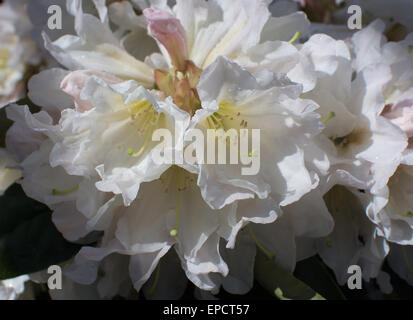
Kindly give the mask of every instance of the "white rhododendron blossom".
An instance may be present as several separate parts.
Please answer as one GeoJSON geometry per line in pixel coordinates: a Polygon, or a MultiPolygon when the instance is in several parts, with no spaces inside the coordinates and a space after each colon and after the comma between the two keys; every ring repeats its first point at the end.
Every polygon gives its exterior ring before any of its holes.
{"type": "Polygon", "coordinates": [[[410,48],[413,43],[411,34],[403,42],[387,42],[384,38],[382,33],[385,27],[383,22],[377,20],[364,30],[355,35],[352,42],[355,54],[354,67],[360,69],[366,66],[373,66],[378,64],[387,66],[391,71],[390,76],[386,81],[383,91],[383,97],[385,101],[385,106],[381,114],[404,132],[408,140],[408,145],[403,152],[401,164],[390,180],[387,186],[383,186],[381,196],[387,205],[379,212],[372,204],[368,210],[369,217],[379,226],[378,233],[392,242],[403,244],[412,244],[413,215],[408,201],[409,195],[412,159],[411,139],[412,135],[411,128],[413,122],[410,113],[413,109],[413,92],[412,88],[413,82],[412,74],[413,70],[413,60],[410,48]],[[368,38],[374,45],[366,51],[364,42],[368,38]]]}
{"type": "Polygon", "coordinates": [[[29,280],[29,276],[28,275],[24,275],[15,278],[6,280],[0,281],[0,300],[15,300],[24,292],[25,288],[25,282],[29,280]]]}
{"type": "Polygon", "coordinates": [[[326,178],[325,190],[332,185],[339,184],[370,190],[374,193],[385,185],[401,161],[402,153],[407,145],[406,136],[400,128],[382,115],[385,104],[383,91],[391,76],[391,69],[381,64],[372,64],[354,71],[352,69],[351,53],[347,45],[342,41],[333,39],[325,35],[314,35],[303,46],[301,51],[309,57],[318,74],[317,86],[305,96],[311,98],[320,105],[319,110],[326,128],[316,139],[316,145],[326,153],[330,164],[330,170],[326,178]]]}
{"type": "Polygon", "coordinates": [[[31,26],[25,10],[25,3],[22,1],[7,1],[0,5],[0,107],[4,106],[19,99],[24,96],[25,86],[24,79],[29,71],[30,66],[36,65],[39,61],[35,44],[29,37],[31,26]]]}
{"type": "MultiPolygon", "coordinates": [[[[406,35],[402,41],[393,41],[387,21],[376,20],[357,32],[343,32],[335,36],[340,26],[312,25],[301,8],[313,16],[321,12],[329,20],[342,1],[319,3],[314,1],[260,0],[122,0],[60,0],[55,3],[62,8],[63,29],[48,29],[46,10],[54,2],[42,0],[37,7],[31,0],[20,0],[13,5],[8,1],[0,7],[0,95],[7,118],[4,148],[0,148],[0,202],[17,199],[18,188],[6,189],[17,180],[26,196],[40,202],[33,212],[17,210],[23,221],[20,225],[17,217],[0,227],[0,238],[7,262],[3,274],[16,274],[10,267],[30,250],[19,253],[16,234],[25,232],[33,247],[37,236],[35,225],[44,217],[60,239],[40,239],[49,255],[46,260],[63,267],[62,290],[49,292],[52,299],[135,299],[142,293],[146,299],[180,299],[192,283],[197,298],[213,298],[223,290],[231,294],[248,294],[256,281],[280,299],[289,299],[289,294],[300,296],[291,287],[304,285],[292,277],[298,263],[315,257],[332,270],[339,285],[346,285],[350,266],[360,266],[364,282],[373,281],[385,295],[393,291],[385,265],[411,284],[413,259],[413,105],[413,35],[406,35]],[[33,76],[27,66],[42,61],[47,63],[33,76]],[[28,14],[32,22],[17,27],[19,14],[28,14]],[[14,103],[27,86],[27,104],[14,103]],[[40,58],[31,54],[35,42],[39,46],[40,58]],[[26,38],[31,30],[33,40],[26,38]],[[65,248],[54,248],[64,242],[65,248]]],[[[37,260],[29,267],[18,265],[20,275],[24,270],[36,282],[48,282],[47,265],[41,269],[37,260]]],[[[0,299],[15,299],[24,290],[9,279],[0,283],[0,299]]],[[[315,295],[308,299],[325,299],[311,288],[315,295]]]]}

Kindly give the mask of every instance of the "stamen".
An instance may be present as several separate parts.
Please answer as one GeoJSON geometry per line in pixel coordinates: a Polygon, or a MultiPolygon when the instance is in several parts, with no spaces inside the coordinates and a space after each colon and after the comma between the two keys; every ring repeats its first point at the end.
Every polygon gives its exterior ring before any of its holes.
{"type": "Polygon", "coordinates": [[[314,297],[309,300],[326,300],[325,298],[318,293],[316,293],[314,297]]]}
{"type": "Polygon", "coordinates": [[[177,201],[176,210],[175,223],[174,230],[173,228],[170,232],[170,236],[172,237],[176,237],[178,234],[179,219],[180,215],[181,203],[181,169],[177,169],[179,170],[177,174],[177,201]]]}
{"type": "MultiPolygon", "coordinates": [[[[234,111],[229,109],[229,108],[220,107],[220,109],[216,112],[222,116],[234,116],[235,112],[234,111]]],[[[239,114],[236,115],[239,116],[239,114]]]]}
{"type": "Polygon", "coordinates": [[[285,297],[284,298],[283,291],[281,290],[282,289],[278,287],[274,292],[275,295],[278,299],[283,300],[293,300],[285,297]]]}
{"type": "Polygon", "coordinates": [[[207,118],[207,119],[209,127],[213,128],[211,129],[216,129],[216,127],[213,121],[210,116],[207,118]]]}
{"type": "Polygon", "coordinates": [[[253,149],[252,151],[248,153],[249,158],[250,157],[254,157],[258,156],[257,150],[253,149]]]}
{"type": "Polygon", "coordinates": [[[333,243],[330,237],[331,236],[327,236],[325,239],[325,240],[327,247],[331,248],[333,247],[333,243]]]}
{"type": "Polygon", "coordinates": [[[403,217],[412,218],[413,218],[413,213],[410,211],[408,211],[404,213],[400,210],[399,209],[396,205],[391,197],[389,197],[389,203],[393,210],[399,215],[403,217]]]}
{"type": "Polygon", "coordinates": [[[221,120],[217,118],[219,117],[218,116],[214,114],[209,117],[212,117],[212,121],[213,119],[217,125],[221,128],[225,130],[224,126],[221,120]]]}
{"type": "Polygon", "coordinates": [[[323,125],[324,124],[328,122],[328,121],[332,119],[336,116],[335,112],[330,112],[330,113],[327,117],[322,120],[323,125]]]}
{"type": "Polygon", "coordinates": [[[230,112],[235,114],[239,112],[239,111],[235,106],[235,102],[231,100],[233,99],[222,98],[219,102],[219,111],[226,110],[230,112]]]}
{"type": "Polygon", "coordinates": [[[272,253],[263,247],[262,245],[257,239],[250,225],[247,225],[247,228],[251,236],[259,249],[270,259],[271,259],[275,258],[275,254],[272,253]]]}
{"type": "Polygon", "coordinates": [[[291,44],[295,42],[301,35],[301,33],[297,31],[294,35],[288,42],[291,44]]]}
{"type": "Polygon", "coordinates": [[[413,275],[413,268],[410,264],[408,258],[405,248],[402,245],[401,248],[403,255],[403,259],[406,265],[409,272],[409,273],[413,275]]]}
{"type": "Polygon", "coordinates": [[[159,282],[160,274],[161,260],[160,260],[157,266],[156,274],[155,275],[155,279],[153,284],[149,291],[148,290],[148,295],[153,295],[156,289],[159,282]]]}
{"type": "Polygon", "coordinates": [[[143,146],[139,149],[139,151],[135,153],[133,148],[129,148],[127,151],[127,154],[130,156],[134,157],[138,157],[143,153],[147,146],[149,142],[151,135],[152,137],[152,131],[153,131],[152,129],[148,131],[146,136],[145,139],[143,146]]]}
{"type": "MultiPolygon", "coordinates": [[[[240,117],[241,113],[234,107],[233,107],[231,103],[226,101],[221,101],[219,104],[219,110],[214,114],[219,122],[221,128],[225,130],[225,121],[229,119],[231,121],[233,121],[235,117],[240,117]]],[[[241,121],[239,125],[241,128],[245,128],[249,125],[248,124],[244,119],[241,119],[241,121]]]]}
{"type": "Polygon", "coordinates": [[[149,142],[152,135],[154,126],[156,126],[159,120],[161,115],[160,114],[156,114],[154,110],[153,109],[151,114],[150,112],[146,117],[143,124],[142,129],[143,131],[147,131],[143,146],[139,149],[139,151],[135,153],[134,149],[133,148],[129,148],[127,149],[127,153],[129,156],[138,157],[143,153],[147,146],[149,142]],[[147,128],[150,126],[150,129],[147,128]]]}
{"type": "MultiPolygon", "coordinates": [[[[284,295],[282,289],[278,287],[274,292],[275,295],[278,299],[283,300],[292,300],[294,299],[286,298],[284,295]]],[[[326,299],[316,292],[314,296],[314,297],[308,300],[326,300],[326,299]]]]}
{"type": "Polygon", "coordinates": [[[145,100],[141,100],[139,101],[135,101],[131,102],[128,106],[131,114],[135,114],[141,111],[150,107],[152,107],[152,105],[149,101],[145,100]]]}
{"type": "Polygon", "coordinates": [[[167,170],[161,177],[161,181],[164,187],[164,191],[167,192],[168,192],[170,184],[172,180],[174,173],[173,175],[173,170],[169,169],[171,170],[167,170]]]}
{"type": "Polygon", "coordinates": [[[54,189],[52,190],[52,194],[56,196],[63,196],[68,195],[74,192],[78,191],[79,187],[79,185],[76,186],[70,189],[66,190],[60,190],[54,189]]]}

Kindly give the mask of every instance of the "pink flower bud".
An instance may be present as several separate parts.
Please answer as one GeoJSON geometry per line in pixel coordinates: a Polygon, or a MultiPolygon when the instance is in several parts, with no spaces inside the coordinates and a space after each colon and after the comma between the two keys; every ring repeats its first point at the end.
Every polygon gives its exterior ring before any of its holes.
{"type": "Polygon", "coordinates": [[[143,12],[147,20],[150,34],[164,46],[168,52],[172,62],[176,69],[183,72],[185,68],[185,63],[189,56],[188,51],[186,33],[180,21],[167,12],[151,8],[146,8],[143,12]]]}

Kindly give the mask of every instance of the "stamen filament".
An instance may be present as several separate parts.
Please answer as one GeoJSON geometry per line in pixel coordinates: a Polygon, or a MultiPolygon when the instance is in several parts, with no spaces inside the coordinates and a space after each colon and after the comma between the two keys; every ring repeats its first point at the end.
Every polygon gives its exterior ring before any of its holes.
{"type": "Polygon", "coordinates": [[[174,230],[173,228],[170,232],[170,236],[172,237],[176,237],[178,234],[179,219],[180,215],[181,203],[181,170],[180,168],[177,174],[177,201],[176,210],[175,223],[174,230]]]}
{"type": "Polygon", "coordinates": [[[221,129],[225,129],[223,124],[221,120],[219,120],[217,116],[214,114],[212,116],[211,114],[212,120],[216,120],[215,121],[221,129]]]}
{"type": "Polygon", "coordinates": [[[413,275],[413,268],[410,264],[408,260],[407,253],[406,254],[406,250],[402,245],[401,249],[403,254],[403,259],[406,265],[409,272],[409,273],[413,275]]]}
{"type": "Polygon", "coordinates": [[[220,106],[219,110],[216,113],[225,115],[230,116],[234,116],[232,115],[237,114],[237,111],[236,113],[235,108],[227,106],[220,106]]]}
{"type": "Polygon", "coordinates": [[[301,33],[297,31],[294,35],[288,42],[291,44],[295,42],[301,35],[301,33]]]}
{"type": "Polygon", "coordinates": [[[151,127],[152,128],[148,131],[146,136],[144,142],[143,146],[139,149],[139,151],[135,153],[134,149],[130,147],[127,151],[128,156],[138,157],[143,153],[146,148],[153,133],[153,127],[156,125],[160,118],[159,114],[155,119],[155,112],[152,112],[152,115],[148,115],[146,119],[145,120],[145,124],[144,128],[146,128],[150,123],[151,127]],[[148,122],[149,121],[150,116],[152,121],[148,122]]]}
{"type": "Polygon", "coordinates": [[[161,176],[161,180],[164,186],[164,191],[167,192],[169,188],[169,186],[171,182],[173,175],[171,172],[171,170],[169,170],[161,176]]]}
{"type": "Polygon", "coordinates": [[[68,195],[74,192],[78,191],[79,187],[79,185],[76,186],[70,189],[66,190],[60,190],[54,189],[52,190],[52,194],[56,196],[63,196],[68,195]]]}
{"type": "Polygon", "coordinates": [[[327,236],[325,239],[325,240],[327,247],[331,248],[332,246],[333,248],[333,243],[330,236],[327,236]]]}
{"type": "Polygon", "coordinates": [[[273,259],[275,256],[276,255],[272,253],[263,247],[263,246],[257,239],[250,225],[247,225],[247,228],[250,234],[257,246],[269,259],[273,259]]]}
{"type": "Polygon", "coordinates": [[[285,297],[284,298],[283,291],[281,290],[282,289],[278,287],[274,292],[275,295],[278,299],[283,300],[293,300],[285,297]]]}
{"type": "Polygon", "coordinates": [[[140,148],[138,152],[134,153],[134,149],[133,148],[129,148],[127,152],[129,156],[135,157],[139,157],[144,151],[146,149],[147,145],[149,142],[149,138],[150,138],[152,134],[152,130],[149,130],[149,131],[146,136],[145,139],[143,146],[140,148]]]}
{"type": "Polygon", "coordinates": [[[208,125],[214,129],[215,131],[216,127],[212,119],[210,118],[212,117],[208,117],[207,119],[208,123],[208,125]]]}
{"type": "MultiPolygon", "coordinates": [[[[294,299],[286,298],[284,295],[283,291],[278,287],[274,292],[275,295],[278,299],[283,300],[292,300],[294,299]]],[[[320,295],[320,294],[316,292],[314,296],[310,299],[307,300],[326,300],[325,298],[320,295]]]]}
{"type": "Polygon", "coordinates": [[[336,116],[335,112],[330,112],[330,113],[327,117],[322,120],[323,125],[324,124],[328,122],[328,121],[332,119],[336,116]]]}
{"type": "Polygon", "coordinates": [[[399,209],[396,205],[391,197],[389,197],[389,203],[392,209],[399,215],[403,217],[413,218],[413,213],[410,211],[406,211],[408,212],[404,213],[400,210],[399,209]]]}
{"type": "Polygon", "coordinates": [[[248,156],[251,157],[257,157],[258,155],[257,150],[253,149],[252,151],[248,153],[248,156]]]}
{"type": "Polygon", "coordinates": [[[148,295],[153,295],[156,289],[159,282],[160,275],[161,261],[162,260],[160,260],[157,266],[156,274],[155,275],[155,279],[153,284],[148,292],[148,295]]]}
{"type": "Polygon", "coordinates": [[[130,113],[134,114],[138,113],[138,112],[146,109],[152,107],[151,103],[149,101],[145,100],[140,100],[142,101],[135,101],[129,104],[129,109],[130,113]]]}

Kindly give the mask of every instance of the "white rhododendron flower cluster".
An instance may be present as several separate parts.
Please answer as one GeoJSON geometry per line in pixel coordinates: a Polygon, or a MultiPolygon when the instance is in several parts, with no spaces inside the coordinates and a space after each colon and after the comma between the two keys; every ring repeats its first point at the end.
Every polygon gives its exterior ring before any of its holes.
{"type": "MultiPolygon", "coordinates": [[[[103,1],[61,0],[64,21],[71,24],[54,34],[45,26],[33,28],[33,37],[41,37],[45,59],[55,59],[54,67],[45,68],[28,80],[28,97],[38,110],[23,104],[11,104],[4,109],[12,124],[5,137],[6,149],[0,152],[0,192],[17,179],[27,196],[47,205],[53,212],[51,219],[66,240],[82,245],[77,254],[64,264],[64,292],[79,286],[90,291],[93,298],[129,297],[133,291],[141,292],[149,299],[177,299],[182,296],[189,280],[197,287],[199,296],[218,293],[221,288],[232,294],[246,294],[253,287],[255,261],[259,251],[289,272],[293,272],[297,262],[318,254],[326,265],[332,269],[340,286],[347,282],[349,265],[360,265],[364,280],[377,279],[383,291],[388,291],[389,283],[382,267],[386,256],[395,272],[412,285],[413,237],[413,33],[398,42],[386,40],[386,23],[379,19],[339,40],[332,36],[331,28],[313,27],[299,6],[311,5],[312,1],[226,0],[161,0],[103,1]],[[233,151],[252,166],[257,160],[260,168],[251,174],[245,174],[246,163],[203,161],[215,147],[209,141],[198,149],[193,142],[194,132],[205,137],[214,130],[218,132],[213,141],[224,141],[223,153],[228,155],[233,151]],[[251,142],[253,148],[239,151],[227,134],[231,130],[251,142]],[[171,161],[160,163],[154,160],[160,152],[194,158],[190,163],[174,156],[171,161]],[[154,138],[160,130],[171,132],[171,142],[154,138]],[[260,143],[254,146],[254,131],[258,128],[260,143]]],[[[29,51],[12,22],[17,9],[0,12],[0,64],[0,98],[12,97],[19,89],[27,69],[29,51]]],[[[44,10],[51,2],[41,0],[39,6],[28,4],[29,16],[45,16],[44,10]]]]}
{"type": "Polygon", "coordinates": [[[25,1],[9,1],[0,5],[0,108],[19,99],[25,95],[24,79],[30,71],[30,67],[37,65],[40,61],[34,41],[30,37],[31,24],[24,7],[25,1]]]}

